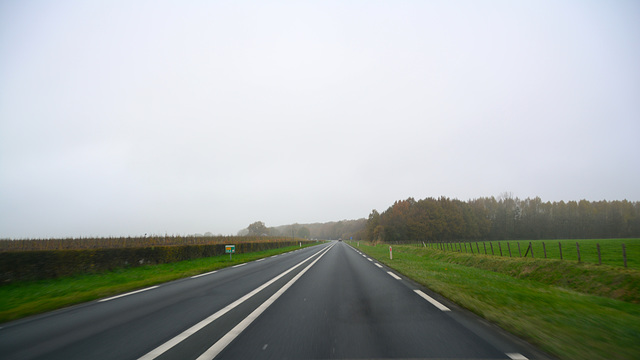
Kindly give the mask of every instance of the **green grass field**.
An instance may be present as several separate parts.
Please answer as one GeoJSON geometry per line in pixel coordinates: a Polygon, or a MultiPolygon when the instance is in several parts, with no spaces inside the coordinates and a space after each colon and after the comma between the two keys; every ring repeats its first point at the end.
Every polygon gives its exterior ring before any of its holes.
{"type": "Polygon", "coordinates": [[[389,259],[388,245],[365,246],[361,241],[359,249],[419,283],[441,294],[449,299],[562,359],[640,359],[640,304],[590,294],[596,287],[592,284],[606,284],[611,294],[617,291],[626,292],[629,298],[638,299],[640,290],[640,271],[612,266],[600,266],[575,262],[537,259],[520,259],[450,252],[408,245],[393,245],[393,260],[389,259]],[[579,291],[557,283],[558,279],[579,284],[579,291]],[[623,279],[614,285],[611,279],[623,279]]]}
{"type": "MultiPolygon", "coordinates": [[[[513,257],[524,256],[531,241],[534,258],[540,259],[545,258],[545,248],[547,259],[560,259],[560,244],[562,249],[562,260],[578,261],[576,242],[580,245],[581,262],[599,264],[597,246],[600,245],[601,260],[602,264],[624,267],[623,259],[622,244],[625,244],[627,257],[627,267],[633,269],[640,269],[640,239],[574,239],[572,240],[523,240],[471,242],[467,243],[466,252],[471,252],[470,246],[474,247],[473,252],[477,254],[479,248],[481,254],[485,254],[485,245],[487,254],[492,254],[491,245],[493,245],[493,254],[500,257],[500,247],[502,251],[502,256],[509,257],[509,248],[513,257]],[[517,249],[520,244],[520,250],[517,249]]],[[[436,247],[436,244],[426,244],[430,247],[436,247]]],[[[531,257],[531,251],[526,256],[531,257]]],[[[461,250],[465,250],[464,243],[461,250]]]]}
{"type": "MultiPolygon", "coordinates": [[[[0,323],[76,304],[119,294],[173,280],[191,276],[223,268],[298,249],[298,246],[288,247],[244,254],[234,254],[231,261],[229,255],[224,255],[187,261],[157,265],[144,266],[127,269],[122,269],[100,274],[91,274],[46,280],[17,282],[0,286],[0,323]]],[[[303,244],[303,247],[313,246],[320,243],[303,244]]]]}

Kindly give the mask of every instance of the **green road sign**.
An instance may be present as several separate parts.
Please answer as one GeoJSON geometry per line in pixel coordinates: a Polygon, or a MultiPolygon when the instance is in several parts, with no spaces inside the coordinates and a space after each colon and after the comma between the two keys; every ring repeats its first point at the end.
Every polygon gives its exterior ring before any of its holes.
{"type": "Polygon", "coordinates": [[[230,254],[235,253],[235,245],[225,245],[225,253],[229,253],[230,254]]]}

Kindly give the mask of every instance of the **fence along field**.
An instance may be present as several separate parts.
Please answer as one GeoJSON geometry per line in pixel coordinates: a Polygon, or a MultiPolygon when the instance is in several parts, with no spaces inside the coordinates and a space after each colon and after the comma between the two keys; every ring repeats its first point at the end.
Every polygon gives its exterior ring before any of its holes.
{"type": "Polygon", "coordinates": [[[566,240],[502,241],[457,242],[425,243],[428,247],[445,251],[468,252],[466,253],[509,257],[523,257],[543,259],[555,259],[625,267],[640,269],[640,239],[589,239],[587,240],[566,240]]]}

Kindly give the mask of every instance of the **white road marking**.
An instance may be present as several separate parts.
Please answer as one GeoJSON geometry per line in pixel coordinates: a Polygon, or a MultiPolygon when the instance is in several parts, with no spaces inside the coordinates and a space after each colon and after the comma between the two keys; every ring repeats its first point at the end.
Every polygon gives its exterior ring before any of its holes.
{"type": "Polygon", "coordinates": [[[397,280],[401,280],[401,278],[396,275],[392,272],[388,271],[387,273],[391,276],[397,280]]]}
{"type": "Polygon", "coordinates": [[[506,353],[506,354],[510,359],[515,360],[528,360],[528,358],[519,353],[506,353]]]}
{"type": "Polygon", "coordinates": [[[104,302],[131,295],[154,289],[160,287],[158,286],[154,286],[147,288],[131,292],[123,294],[108,298],[99,300],[98,302],[104,302]]]}
{"type": "Polygon", "coordinates": [[[377,267],[382,268],[384,267],[378,263],[374,263],[377,267]]]}
{"type": "Polygon", "coordinates": [[[257,260],[254,262],[259,262],[264,260],[266,259],[262,258],[257,260]]]}
{"type": "Polygon", "coordinates": [[[417,294],[429,302],[440,310],[443,311],[450,311],[450,309],[437,301],[420,290],[414,290],[417,294]]]}
{"type": "Polygon", "coordinates": [[[212,315],[179,334],[140,358],[138,360],[149,360],[154,359],[189,337],[244,302],[281,278],[321,252],[329,249],[322,249],[303,260],[289,269],[260,286],[212,315]]]}
{"type": "Polygon", "coordinates": [[[333,245],[328,248],[318,257],[275,293],[232,329],[195,360],[212,360],[251,324],[256,319],[274,302],[290,287],[330,250],[333,245]]]}
{"type": "Polygon", "coordinates": [[[233,268],[235,268],[243,266],[247,264],[248,263],[244,263],[240,264],[233,266],[233,268]]]}
{"type": "Polygon", "coordinates": [[[213,271],[197,275],[190,277],[193,279],[209,275],[217,272],[217,270],[213,271]]]}
{"type": "Polygon", "coordinates": [[[374,261],[370,258],[367,258],[368,261],[374,261]]]}

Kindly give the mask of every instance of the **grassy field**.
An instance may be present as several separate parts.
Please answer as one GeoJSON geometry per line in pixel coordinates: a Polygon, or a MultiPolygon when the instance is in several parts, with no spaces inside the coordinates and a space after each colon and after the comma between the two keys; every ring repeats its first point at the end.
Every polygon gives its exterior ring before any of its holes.
{"type": "MultiPolygon", "coordinates": [[[[532,246],[534,258],[545,258],[545,248],[547,259],[560,259],[560,246],[562,250],[562,259],[570,261],[578,261],[576,243],[580,245],[581,262],[599,264],[597,246],[600,245],[601,260],[602,264],[614,266],[623,266],[622,244],[625,244],[627,257],[627,268],[640,270],[640,239],[584,239],[574,240],[537,240],[532,241],[527,240],[495,241],[474,242],[468,243],[466,248],[462,245],[462,251],[471,252],[470,246],[474,247],[472,252],[484,254],[486,249],[487,254],[492,254],[491,245],[493,245],[493,254],[500,257],[500,248],[504,257],[510,257],[509,248],[513,257],[524,256],[531,241],[532,246]]],[[[427,246],[434,248],[438,246],[437,244],[427,244],[427,246]]],[[[531,257],[531,251],[526,256],[531,257]]],[[[459,248],[459,243],[454,246],[459,248]]]]}
{"type": "MultiPolygon", "coordinates": [[[[298,249],[298,246],[287,247],[258,252],[241,254],[234,254],[232,260],[226,255],[212,257],[166,264],[145,266],[127,269],[120,269],[115,271],[99,274],[91,274],[47,280],[18,282],[0,286],[0,323],[80,303],[110,296],[150,286],[223,268],[298,249]]],[[[312,246],[320,243],[306,243],[303,247],[312,246]]]]}
{"type": "Polygon", "coordinates": [[[466,308],[562,359],[640,359],[640,307],[637,303],[591,294],[597,286],[592,284],[607,284],[610,294],[623,291],[629,299],[638,299],[640,290],[640,271],[611,266],[599,266],[568,261],[533,259],[513,259],[442,251],[423,247],[393,245],[393,260],[389,259],[388,245],[366,246],[361,241],[359,249],[412,279],[437,292],[466,308]],[[558,279],[579,284],[576,289],[558,284],[558,279]],[[614,284],[611,279],[623,279],[614,284]]]}

